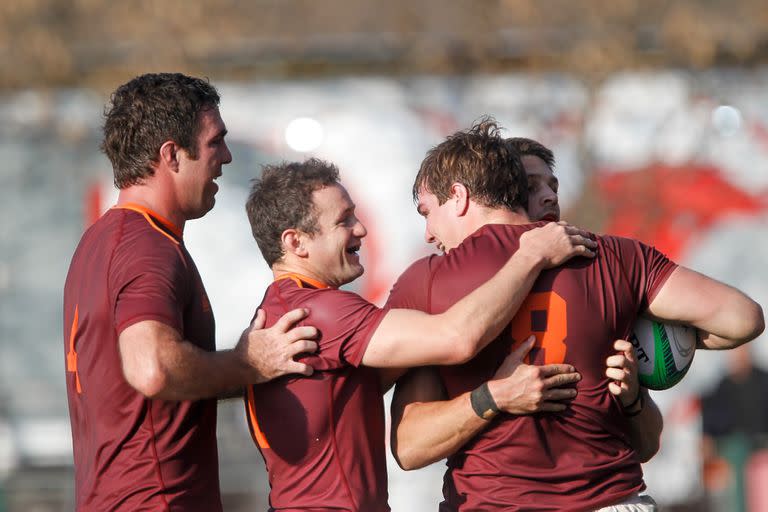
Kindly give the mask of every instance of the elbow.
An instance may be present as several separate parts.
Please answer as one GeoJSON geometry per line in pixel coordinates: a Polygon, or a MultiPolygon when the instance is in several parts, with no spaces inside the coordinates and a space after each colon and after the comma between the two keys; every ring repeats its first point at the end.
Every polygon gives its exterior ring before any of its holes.
{"type": "Polygon", "coordinates": [[[660,436],[656,436],[651,439],[647,440],[641,448],[636,453],[640,463],[645,463],[651,460],[658,452],[660,448],[660,436]]]}
{"type": "Polygon", "coordinates": [[[633,443],[636,450],[636,454],[640,463],[645,463],[652,459],[659,451],[661,446],[661,435],[663,430],[664,422],[663,417],[657,405],[647,396],[649,399],[646,407],[650,408],[651,419],[644,426],[637,443],[633,443]]]}
{"type": "Polygon", "coordinates": [[[637,456],[640,463],[643,464],[648,462],[655,456],[658,451],[658,447],[652,451],[651,449],[640,451],[642,452],[637,452],[637,456]]]}
{"type": "Polygon", "coordinates": [[[135,390],[144,396],[149,399],[160,399],[164,398],[165,392],[168,387],[168,376],[163,372],[159,366],[153,366],[139,369],[130,370],[124,367],[124,372],[126,380],[135,390]]]}
{"type": "Polygon", "coordinates": [[[461,330],[458,326],[449,331],[444,339],[447,341],[448,350],[446,353],[445,365],[458,365],[463,364],[469,361],[479,352],[481,345],[480,335],[473,335],[461,330]]]}
{"type": "Polygon", "coordinates": [[[762,307],[756,302],[752,300],[753,306],[752,320],[753,329],[750,335],[750,339],[754,339],[764,332],[765,328],[765,322],[764,313],[762,307]]]}
{"type": "Polygon", "coordinates": [[[404,449],[400,446],[397,446],[393,444],[392,453],[395,460],[400,468],[405,471],[410,471],[422,468],[429,464],[429,462],[419,458],[415,450],[404,449]]]}
{"type": "Polygon", "coordinates": [[[765,321],[762,307],[755,301],[749,299],[748,303],[744,305],[740,313],[743,319],[742,330],[736,338],[738,345],[748,342],[758,337],[765,330],[765,321]]]}
{"type": "Polygon", "coordinates": [[[445,365],[456,365],[463,364],[471,360],[487,343],[487,333],[479,328],[475,323],[468,323],[457,320],[456,315],[449,315],[444,313],[435,316],[437,328],[432,331],[435,341],[440,347],[440,353],[432,364],[445,365]]]}
{"type": "Polygon", "coordinates": [[[400,468],[405,471],[409,471],[419,469],[428,465],[433,461],[427,459],[428,455],[424,450],[423,446],[419,447],[418,443],[404,439],[404,433],[397,430],[399,427],[393,424],[393,429],[390,436],[391,452],[395,460],[400,468]]]}

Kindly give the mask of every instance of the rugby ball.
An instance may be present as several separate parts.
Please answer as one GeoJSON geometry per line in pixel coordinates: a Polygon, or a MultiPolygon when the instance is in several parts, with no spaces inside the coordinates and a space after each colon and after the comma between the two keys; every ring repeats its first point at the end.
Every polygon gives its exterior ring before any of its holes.
{"type": "Polygon", "coordinates": [[[692,362],[695,353],[697,338],[695,328],[682,325],[675,325],[658,322],[639,316],[630,336],[630,341],[634,346],[638,363],[639,381],[642,386],[655,390],[662,390],[670,388],[679,382],[686,374],[692,362]]]}

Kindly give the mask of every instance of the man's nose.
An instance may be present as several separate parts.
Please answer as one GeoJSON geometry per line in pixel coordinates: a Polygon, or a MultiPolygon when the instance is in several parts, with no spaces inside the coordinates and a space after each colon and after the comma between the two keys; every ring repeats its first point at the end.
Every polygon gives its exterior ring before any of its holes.
{"type": "Polygon", "coordinates": [[[545,196],[543,200],[544,204],[558,205],[558,195],[550,188],[545,196]]]}

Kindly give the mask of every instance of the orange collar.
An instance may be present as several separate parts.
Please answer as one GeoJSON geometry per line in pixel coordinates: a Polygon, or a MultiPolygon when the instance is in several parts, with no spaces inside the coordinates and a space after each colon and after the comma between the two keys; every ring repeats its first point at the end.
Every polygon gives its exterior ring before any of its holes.
{"type": "MultiPolygon", "coordinates": [[[[143,215],[145,218],[149,216],[156,219],[181,240],[183,237],[183,231],[170,221],[147,207],[133,203],[123,203],[125,204],[115,205],[110,209],[125,209],[134,211],[143,215]]],[[[151,219],[147,219],[151,224],[151,219]]]]}
{"type": "Polygon", "coordinates": [[[318,289],[330,288],[330,286],[315,279],[296,273],[287,273],[274,278],[274,283],[280,280],[289,279],[295,282],[299,288],[304,288],[303,283],[306,283],[318,289]]]}

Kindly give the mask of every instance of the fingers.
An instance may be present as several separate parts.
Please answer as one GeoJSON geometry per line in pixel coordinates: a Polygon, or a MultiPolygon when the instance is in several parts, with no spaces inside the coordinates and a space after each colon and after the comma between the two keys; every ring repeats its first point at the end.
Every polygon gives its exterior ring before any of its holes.
{"type": "Polygon", "coordinates": [[[549,377],[554,376],[560,374],[570,374],[576,371],[573,366],[566,364],[549,364],[540,367],[541,377],[549,377]]]}
{"type": "Polygon", "coordinates": [[[609,392],[612,394],[616,396],[620,396],[626,389],[621,386],[615,382],[611,382],[608,384],[609,392]]]}
{"type": "Polygon", "coordinates": [[[301,339],[289,345],[286,351],[287,358],[292,358],[298,354],[307,353],[312,353],[316,351],[318,347],[317,343],[313,341],[305,339],[301,339]]]}
{"type": "Polygon", "coordinates": [[[528,354],[534,345],[536,340],[535,336],[531,335],[521,344],[506,357],[509,359],[513,359],[517,361],[522,361],[528,354]]]}
{"type": "Polygon", "coordinates": [[[614,368],[620,368],[624,369],[627,368],[627,360],[626,356],[622,353],[623,354],[618,354],[610,356],[606,359],[606,366],[614,368]]]}
{"type": "Polygon", "coordinates": [[[565,221],[560,221],[560,225],[564,226],[566,232],[570,235],[579,235],[585,238],[590,239],[592,234],[588,231],[578,228],[579,227],[568,225],[565,221]]]}
{"type": "Polygon", "coordinates": [[[313,339],[317,338],[318,334],[318,330],[313,326],[298,326],[290,330],[285,333],[289,343],[292,343],[299,340],[304,339],[313,339]]]}
{"type": "Polygon", "coordinates": [[[286,332],[298,322],[307,317],[309,313],[309,310],[305,308],[297,308],[286,313],[274,324],[273,328],[282,332],[286,332]]]}
{"type": "MultiPolygon", "coordinates": [[[[630,342],[626,340],[621,339],[617,339],[614,343],[614,349],[622,353],[626,360],[624,367],[631,371],[635,371],[637,364],[637,359],[635,353],[634,348],[630,342]]],[[[611,360],[610,356],[607,360],[611,360]]]]}
{"type": "Polygon", "coordinates": [[[574,249],[579,255],[586,256],[594,257],[598,246],[596,241],[595,241],[590,238],[580,235],[571,235],[569,238],[570,242],[574,249]]]}
{"type": "Polygon", "coordinates": [[[625,381],[628,377],[628,373],[622,368],[612,368],[608,367],[605,372],[606,377],[615,381],[625,381]]]}
{"type": "Polygon", "coordinates": [[[618,352],[633,352],[633,348],[632,344],[628,341],[623,339],[617,339],[614,343],[613,348],[618,352]]]}
{"type": "Polygon", "coordinates": [[[574,398],[577,394],[577,390],[573,388],[566,388],[564,389],[553,389],[545,392],[543,396],[545,401],[552,401],[569,400],[574,398]]]}
{"type": "Polygon", "coordinates": [[[581,376],[579,373],[571,372],[556,375],[545,379],[543,383],[545,388],[552,388],[566,386],[577,383],[581,380],[581,376]]]}
{"type": "Polygon", "coordinates": [[[594,252],[598,248],[597,242],[589,238],[584,237],[580,235],[571,235],[571,241],[574,246],[584,247],[584,249],[594,252]]]}
{"type": "Polygon", "coordinates": [[[252,322],[250,328],[253,329],[263,329],[266,322],[266,315],[263,309],[258,309],[256,316],[252,322]]]}
{"type": "Polygon", "coordinates": [[[314,369],[310,366],[301,362],[291,361],[286,366],[286,374],[300,374],[305,376],[309,376],[313,374],[314,369]]]}
{"type": "Polygon", "coordinates": [[[309,310],[305,308],[298,308],[285,313],[272,327],[265,329],[266,313],[262,310],[258,311],[250,327],[243,335],[235,348],[240,357],[254,370],[254,382],[261,382],[268,381],[283,375],[291,374],[312,375],[313,369],[305,363],[293,360],[297,355],[315,352],[318,348],[317,342],[312,340],[318,336],[318,330],[313,326],[295,325],[308,316],[309,310]]]}
{"type": "Polygon", "coordinates": [[[632,345],[628,341],[619,339],[614,342],[614,348],[621,353],[610,356],[606,359],[606,366],[623,370],[629,372],[636,372],[637,362],[632,345]]]}

